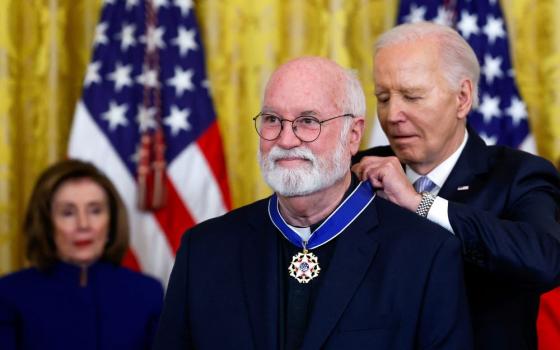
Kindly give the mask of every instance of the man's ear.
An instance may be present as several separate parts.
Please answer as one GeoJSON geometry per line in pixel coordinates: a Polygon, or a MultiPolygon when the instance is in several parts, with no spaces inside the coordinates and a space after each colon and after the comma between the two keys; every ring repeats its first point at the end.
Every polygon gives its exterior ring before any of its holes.
{"type": "Polygon", "coordinates": [[[473,101],[474,88],[473,83],[470,79],[464,79],[461,83],[459,92],[457,96],[457,115],[458,119],[465,119],[471,109],[473,101]]]}
{"type": "Polygon", "coordinates": [[[358,152],[363,134],[365,125],[365,121],[363,117],[354,117],[353,119],[351,128],[348,135],[349,141],[349,147],[352,155],[354,155],[358,152]]]}

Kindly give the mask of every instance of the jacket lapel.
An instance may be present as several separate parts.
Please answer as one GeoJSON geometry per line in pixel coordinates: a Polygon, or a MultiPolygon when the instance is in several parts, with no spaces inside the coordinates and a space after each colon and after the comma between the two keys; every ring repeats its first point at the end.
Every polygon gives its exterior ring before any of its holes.
{"type": "Polygon", "coordinates": [[[303,342],[302,349],[316,349],[321,347],[334,328],[370,266],[377,251],[378,245],[371,230],[378,224],[377,214],[374,206],[375,200],[362,213],[337,239],[336,247],[325,275],[323,283],[317,297],[309,322],[309,326],[303,342]]]}
{"type": "Polygon", "coordinates": [[[251,217],[247,218],[249,231],[245,236],[242,246],[242,270],[243,284],[250,321],[252,327],[255,349],[277,349],[278,343],[279,297],[280,287],[278,277],[278,241],[275,229],[269,219],[267,209],[268,199],[258,202],[259,206],[256,210],[250,212],[251,217]]]}
{"type": "Polygon", "coordinates": [[[472,128],[468,127],[469,134],[467,143],[457,162],[451,172],[438,194],[440,196],[449,200],[464,202],[477,187],[476,179],[477,175],[488,171],[488,159],[486,146],[483,141],[472,128]]]}

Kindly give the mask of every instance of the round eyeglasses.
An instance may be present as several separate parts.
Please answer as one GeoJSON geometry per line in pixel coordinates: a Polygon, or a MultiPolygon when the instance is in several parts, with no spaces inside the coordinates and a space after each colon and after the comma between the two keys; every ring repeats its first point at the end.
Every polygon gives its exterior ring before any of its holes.
{"type": "Polygon", "coordinates": [[[292,125],[292,130],[297,138],[304,142],[313,142],[318,138],[321,132],[321,127],[323,123],[339,118],[346,117],[355,117],[351,114],[345,114],[329,118],[322,121],[312,116],[300,116],[292,120],[285,119],[274,114],[268,113],[260,113],[255,117],[253,118],[256,131],[261,138],[268,141],[276,140],[280,135],[283,129],[284,122],[290,122],[292,125]]]}

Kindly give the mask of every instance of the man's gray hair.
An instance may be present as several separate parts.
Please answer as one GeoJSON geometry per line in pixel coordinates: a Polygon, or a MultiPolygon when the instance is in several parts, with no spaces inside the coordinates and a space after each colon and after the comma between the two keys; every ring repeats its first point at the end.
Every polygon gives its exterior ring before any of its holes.
{"type": "Polygon", "coordinates": [[[375,49],[376,53],[383,48],[397,44],[416,41],[420,39],[429,38],[435,39],[439,44],[441,55],[440,60],[442,73],[452,89],[458,91],[462,80],[466,78],[472,81],[473,85],[473,102],[472,107],[476,108],[479,102],[478,89],[478,85],[480,77],[480,66],[477,58],[473,50],[470,46],[458,32],[451,28],[446,26],[428,22],[418,22],[420,23],[404,24],[395,27],[381,35],[378,39],[375,45],[375,49]]]}
{"type": "MultiPolygon", "coordinates": [[[[355,70],[351,69],[345,69],[343,70],[346,88],[343,92],[342,101],[341,105],[343,113],[347,114],[351,114],[357,117],[365,117],[366,111],[366,101],[364,91],[355,70]]],[[[346,118],[346,121],[343,125],[341,136],[344,137],[348,132],[352,123],[352,118],[346,118]]]]}
{"type": "Polygon", "coordinates": [[[352,115],[360,117],[365,117],[366,109],[365,95],[362,87],[357,75],[356,71],[351,69],[344,69],[344,77],[346,81],[346,90],[344,93],[342,104],[342,109],[344,113],[352,114],[352,115]]]}

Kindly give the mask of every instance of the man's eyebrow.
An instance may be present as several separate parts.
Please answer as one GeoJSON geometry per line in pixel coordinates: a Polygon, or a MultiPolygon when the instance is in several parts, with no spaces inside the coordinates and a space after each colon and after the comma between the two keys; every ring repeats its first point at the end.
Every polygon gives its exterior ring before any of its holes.
{"type": "MultiPolygon", "coordinates": [[[[321,114],[314,110],[305,110],[297,114],[300,116],[319,116],[317,115],[321,114]]],[[[267,106],[263,106],[261,110],[261,113],[266,113],[278,115],[280,116],[280,114],[276,112],[275,111],[273,108],[267,106]]]]}
{"type": "Polygon", "coordinates": [[[401,91],[401,92],[406,94],[407,93],[421,93],[425,91],[426,91],[426,89],[422,87],[405,87],[399,90],[401,91]]]}
{"type": "Polygon", "coordinates": [[[261,113],[268,113],[277,114],[275,113],[273,108],[267,106],[263,106],[261,109],[261,113]]]}
{"type": "Polygon", "coordinates": [[[315,116],[319,114],[319,113],[313,110],[305,110],[307,111],[302,111],[302,112],[298,114],[301,115],[310,116],[308,115],[315,116]]]}
{"type": "MultiPolygon", "coordinates": [[[[426,89],[422,87],[404,87],[398,89],[398,92],[404,94],[409,94],[422,93],[426,91],[426,89]]],[[[378,88],[376,87],[375,91],[375,95],[377,96],[381,94],[385,94],[390,92],[388,90],[382,88],[378,88]]]]}

